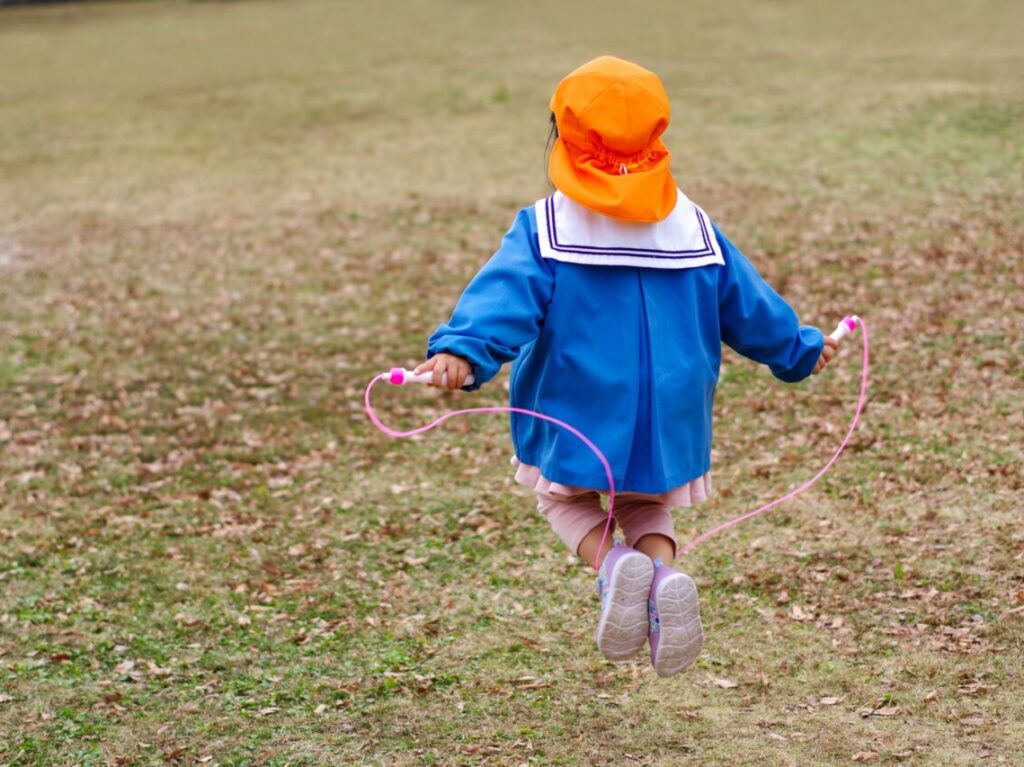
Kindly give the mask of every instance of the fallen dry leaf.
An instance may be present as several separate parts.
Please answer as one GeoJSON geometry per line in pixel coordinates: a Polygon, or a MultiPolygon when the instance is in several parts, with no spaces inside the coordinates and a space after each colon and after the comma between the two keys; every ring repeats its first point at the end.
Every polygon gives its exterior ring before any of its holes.
{"type": "Polygon", "coordinates": [[[500,749],[496,747],[487,745],[471,745],[458,747],[459,752],[465,755],[491,755],[500,753],[500,749]]]}
{"type": "Polygon", "coordinates": [[[813,613],[808,612],[796,604],[791,605],[789,613],[791,618],[800,622],[813,620],[814,616],[813,613]]]}

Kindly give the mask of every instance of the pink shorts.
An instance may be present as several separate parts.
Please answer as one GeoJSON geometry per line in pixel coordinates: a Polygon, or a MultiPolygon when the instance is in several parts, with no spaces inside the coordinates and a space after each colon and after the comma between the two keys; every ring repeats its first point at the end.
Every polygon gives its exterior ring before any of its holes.
{"type": "MultiPolygon", "coordinates": [[[[602,507],[601,494],[595,490],[559,484],[546,479],[537,467],[521,463],[514,457],[511,464],[516,468],[515,478],[517,482],[530,488],[536,493],[539,511],[546,517],[556,533],[574,553],[578,553],[580,543],[590,530],[607,522],[607,511],[602,507]]],[[[666,493],[652,494],[625,492],[617,493],[613,524],[621,527],[626,544],[632,546],[644,536],[650,534],[664,535],[677,549],[671,508],[688,506],[705,500],[711,494],[711,479],[710,472],[666,493]]]]}
{"type": "MultiPolygon", "coordinates": [[[[596,527],[603,527],[607,520],[607,511],[603,508],[600,494],[595,490],[569,496],[555,496],[536,490],[538,510],[545,516],[555,532],[574,553],[578,553],[580,544],[585,536],[596,527]]],[[[672,516],[663,494],[617,493],[612,530],[617,525],[621,528],[626,545],[632,546],[643,537],[650,534],[659,534],[669,539],[675,551],[677,547],[672,516]]]]}

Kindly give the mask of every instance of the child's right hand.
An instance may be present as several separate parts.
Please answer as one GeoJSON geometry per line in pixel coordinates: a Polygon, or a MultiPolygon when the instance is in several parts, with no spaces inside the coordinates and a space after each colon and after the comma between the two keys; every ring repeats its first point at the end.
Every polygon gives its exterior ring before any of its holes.
{"type": "Polygon", "coordinates": [[[811,375],[817,375],[831,360],[838,350],[839,346],[838,342],[829,336],[825,336],[823,349],[813,370],[811,375]]]}
{"type": "Polygon", "coordinates": [[[418,374],[429,371],[434,372],[429,386],[442,387],[442,376],[447,372],[447,389],[452,390],[461,389],[465,384],[465,379],[472,371],[472,367],[466,359],[458,356],[446,353],[439,353],[415,368],[414,373],[418,374]]]}

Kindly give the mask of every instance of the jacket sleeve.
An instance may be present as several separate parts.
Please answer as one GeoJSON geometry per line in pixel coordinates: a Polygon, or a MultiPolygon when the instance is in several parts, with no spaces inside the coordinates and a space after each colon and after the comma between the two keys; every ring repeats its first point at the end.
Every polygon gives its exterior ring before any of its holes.
{"type": "Polygon", "coordinates": [[[760,275],[752,264],[732,242],[713,224],[713,229],[721,248],[725,264],[720,273],[719,286],[719,315],[722,340],[740,354],[768,366],[775,376],[784,382],[797,382],[810,375],[822,351],[824,338],[820,330],[811,326],[801,325],[795,312],[760,275]]]}
{"type": "Polygon", "coordinates": [[[496,375],[502,365],[515,359],[523,346],[536,339],[542,326],[554,287],[553,265],[540,256],[537,240],[536,224],[532,209],[523,209],[519,214],[496,252],[465,289],[448,322],[440,325],[428,340],[427,358],[445,352],[466,358],[473,367],[475,382],[462,388],[467,391],[476,389],[496,375]]]}

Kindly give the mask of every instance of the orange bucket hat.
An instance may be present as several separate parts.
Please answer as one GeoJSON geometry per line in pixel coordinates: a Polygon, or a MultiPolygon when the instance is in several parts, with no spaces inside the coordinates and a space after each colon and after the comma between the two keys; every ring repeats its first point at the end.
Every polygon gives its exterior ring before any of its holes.
{"type": "Polygon", "coordinates": [[[670,170],[670,153],[659,138],[670,123],[670,103],[660,79],[653,73],[633,63],[611,56],[602,56],[583,65],[564,78],[557,87],[550,103],[559,134],[550,156],[549,175],[556,188],[571,199],[587,208],[617,219],[640,222],[660,221],[671,213],[676,203],[677,187],[670,170]]]}

